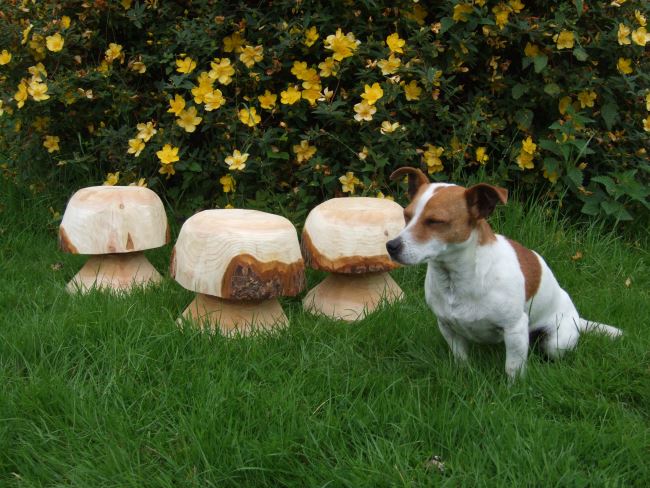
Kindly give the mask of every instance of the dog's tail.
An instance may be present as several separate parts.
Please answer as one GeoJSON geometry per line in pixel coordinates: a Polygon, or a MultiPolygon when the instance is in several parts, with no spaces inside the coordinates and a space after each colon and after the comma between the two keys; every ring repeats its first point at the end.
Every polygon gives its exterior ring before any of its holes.
{"type": "Polygon", "coordinates": [[[613,338],[620,337],[623,333],[623,331],[615,327],[601,323],[595,322],[580,318],[578,327],[581,332],[593,332],[603,334],[613,338]]]}

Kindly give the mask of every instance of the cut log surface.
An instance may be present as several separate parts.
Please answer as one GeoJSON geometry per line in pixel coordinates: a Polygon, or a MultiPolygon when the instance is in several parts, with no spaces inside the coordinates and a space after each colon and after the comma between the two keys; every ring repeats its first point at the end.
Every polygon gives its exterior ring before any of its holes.
{"type": "Polygon", "coordinates": [[[103,289],[111,289],[115,291],[128,291],[136,286],[145,286],[162,281],[162,277],[144,255],[140,252],[121,254],[111,254],[92,256],[68,284],[66,288],[68,292],[73,293],[78,292],[85,293],[94,288],[103,289]]]}
{"type": "Polygon", "coordinates": [[[254,301],[227,300],[203,294],[198,294],[182,314],[183,318],[191,321],[206,331],[213,332],[218,331],[227,336],[238,334],[247,335],[255,331],[266,330],[286,326],[288,320],[278,300],[274,298],[266,300],[254,301]]]}
{"type": "Polygon", "coordinates": [[[315,287],[309,291],[303,300],[303,307],[311,313],[322,314],[338,320],[351,321],[359,320],[375,310],[382,302],[391,303],[403,299],[403,293],[399,286],[386,271],[377,273],[356,274],[331,274],[315,287]]]}
{"type": "Polygon", "coordinates": [[[172,254],[170,269],[172,275],[184,288],[200,293],[228,299],[259,300],[282,296],[294,296],[304,289],[305,282],[303,261],[295,227],[284,217],[254,210],[232,209],[219,209],[199,212],[186,221],[182,227],[172,254]]]}
{"type": "Polygon", "coordinates": [[[67,205],[59,230],[59,243],[62,250],[76,254],[92,254],[126,253],[161,247],[169,241],[168,224],[163,204],[157,194],[147,188],[134,186],[98,186],[81,189],[73,195],[67,205]]]}
{"type": "Polygon", "coordinates": [[[389,258],[385,245],[387,241],[397,236],[404,227],[403,207],[391,200],[363,197],[332,198],[315,207],[307,217],[302,235],[302,248],[306,264],[315,269],[338,273],[360,273],[386,271],[399,266],[389,258]]]}

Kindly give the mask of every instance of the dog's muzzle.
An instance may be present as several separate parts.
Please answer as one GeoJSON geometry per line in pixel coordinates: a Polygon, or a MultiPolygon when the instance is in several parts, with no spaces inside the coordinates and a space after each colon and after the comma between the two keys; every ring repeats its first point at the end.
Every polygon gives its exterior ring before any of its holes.
{"type": "Polygon", "coordinates": [[[392,260],[400,262],[398,258],[403,248],[403,243],[402,238],[398,237],[391,240],[386,243],[386,249],[392,260]]]}

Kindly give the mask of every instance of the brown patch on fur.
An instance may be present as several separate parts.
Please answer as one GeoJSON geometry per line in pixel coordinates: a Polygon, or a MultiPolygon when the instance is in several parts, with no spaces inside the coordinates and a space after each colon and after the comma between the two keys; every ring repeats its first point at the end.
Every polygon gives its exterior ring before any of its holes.
{"type": "Polygon", "coordinates": [[[73,254],[79,254],[78,250],[71,242],[64,228],[61,225],[59,228],[59,246],[62,251],[67,252],[73,254]]]}
{"type": "Polygon", "coordinates": [[[519,243],[515,241],[508,239],[508,241],[515,251],[517,256],[518,261],[525,280],[525,284],[526,302],[537,293],[541,279],[541,274],[542,270],[540,262],[537,256],[530,250],[526,248],[519,243]]]}
{"type": "Polygon", "coordinates": [[[469,237],[475,225],[475,221],[470,217],[465,197],[465,188],[457,186],[450,186],[437,189],[425,205],[419,218],[412,231],[415,239],[420,242],[426,242],[433,238],[450,243],[458,243],[466,241],[469,237]]]}
{"type": "Polygon", "coordinates": [[[486,245],[491,243],[496,242],[496,236],[491,227],[487,221],[481,218],[476,224],[476,228],[478,231],[478,241],[479,245],[486,245]]]}
{"type": "Polygon", "coordinates": [[[176,276],[176,251],[175,246],[174,246],[171,252],[170,263],[170,276],[173,278],[177,277],[176,276]]]}
{"type": "Polygon", "coordinates": [[[267,299],[282,296],[295,296],[304,289],[305,285],[304,263],[302,259],[296,262],[288,264],[277,261],[261,262],[251,255],[243,254],[233,258],[228,265],[222,279],[221,297],[226,299],[249,300],[256,300],[267,299]]]}
{"type": "Polygon", "coordinates": [[[361,256],[343,257],[332,259],[328,258],[319,252],[313,244],[307,232],[303,231],[301,241],[301,249],[306,265],[312,268],[332,273],[357,274],[372,272],[380,272],[387,271],[398,268],[400,265],[392,261],[388,255],[370,256],[361,256]]]}
{"type": "Polygon", "coordinates": [[[130,233],[127,233],[127,235],[126,250],[128,250],[130,251],[134,249],[134,244],[131,236],[130,233]]]}
{"type": "Polygon", "coordinates": [[[408,193],[410,200],[415,200],[419,190],[427,185],[430,181],[429,179],[420,169],[411,167],[401,167],[393,172],[389,177],[392,181],[408,175],[408,193]]]}

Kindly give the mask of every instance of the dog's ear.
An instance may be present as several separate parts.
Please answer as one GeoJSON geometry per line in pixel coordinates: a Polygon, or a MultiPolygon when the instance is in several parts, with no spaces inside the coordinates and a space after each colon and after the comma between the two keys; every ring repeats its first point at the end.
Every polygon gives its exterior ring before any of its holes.
{"type": "Polygon", "coordinates": [[[506,204],[508,197],[508,191],[503,188],[483,183],[481,183],[468,188],[465,193],[465,196],[470,214],[475,220],[486,218],[493,212],[498,203],[506,204]]]}
{"type": "Polygon", "coordinates": [[[390,176],[390,180],[396,180],[408,174],[408,191],[409,199],[411,200],[416,196],[418,189],[423,185],[431,183],[428,178],[420,169],[411,167],[401,167],[393,172],[390,176]]]}

